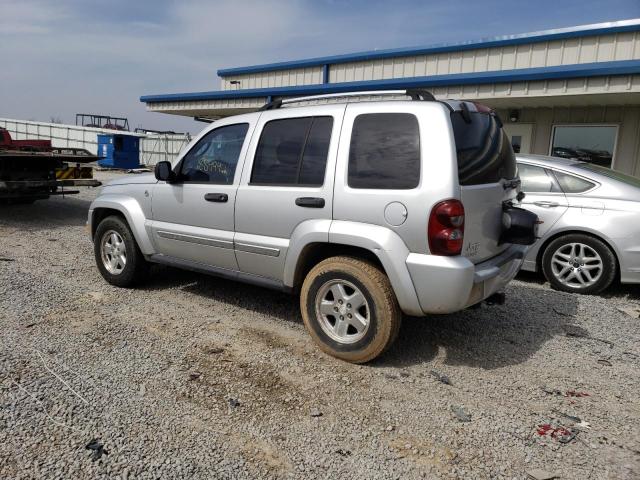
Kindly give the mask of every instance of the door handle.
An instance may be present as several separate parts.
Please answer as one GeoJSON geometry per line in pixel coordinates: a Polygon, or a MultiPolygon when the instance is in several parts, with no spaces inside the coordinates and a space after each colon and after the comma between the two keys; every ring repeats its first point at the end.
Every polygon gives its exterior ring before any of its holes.
{"type": "Polygon", "coordinates": [[[224,203],[228,201],[228,195],[224,193],[208,193],[204,195],[204,199],[207,201],[212,202],[224,203]]]}
{"type": "Polygon", "coordinates": [[[313,197],[300,197],[295,200],[295,203],[297,206],[309,208],[323,208],[325,205],[325,201],[323,198],[313,197]]]}
{"type": "Polygon", "coordinates": [[[555,207],[559,206],[559,203],[555,202],[547,201],[534,201],[533,204],[540,207],[549,208],[555,207]]]}

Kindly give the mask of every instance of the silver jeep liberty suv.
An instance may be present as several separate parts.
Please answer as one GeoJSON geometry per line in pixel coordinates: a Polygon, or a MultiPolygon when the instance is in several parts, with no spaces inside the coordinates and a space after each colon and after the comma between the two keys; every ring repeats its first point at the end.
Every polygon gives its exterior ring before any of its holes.
{"type": "Polygon", "coordinates": [[[150,263],[160,263],[299,294],[301,311],[306,329],[324,352],[347,361],[361,363],[374,359],[390,346],[398,334],[403,313],[414,316],[455,312],[479,303],[501,290],[519,272],[527,246],[534,241],[536,216],[519,208],[519,183],[513,151],[496,114],[482,105],[459,101],[437,101],[429,92],[416,90],[354,93],[280,100],[268,104],[259,111],[216,120],[194,139],[174,163],[159,162],[153,175],[127,176],[107,184],[89,209],[88,219],[98,268],[108,283],[125,288],[143,281],[150,263]]]}

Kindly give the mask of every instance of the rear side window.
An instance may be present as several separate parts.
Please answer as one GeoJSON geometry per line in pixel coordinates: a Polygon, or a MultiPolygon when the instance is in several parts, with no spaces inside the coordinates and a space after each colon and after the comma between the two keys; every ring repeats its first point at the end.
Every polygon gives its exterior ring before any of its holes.
{"type": "Polygon", "coordinates": [[[571,193],[575,194],[584,192],[592,188],[596,185],[586,180],[576,176],[554,171],[556,177],[560,186],[565,193],[571,193]]]}
{"type": "Polygon", "coordinates": [[[254,161],[250,184],[285,186],[290,185],[313,186],[322,186],[324,179],[333,123],[333,117],[307,117],[275,120],[265,123],[258,145],[254,161]]]}
{"type": "Polygon", "coordinates": [[[541,167],[520,163],[518,166],[518,170],[521,181],[521,189],[526,193],[562,193],[552,173],[541,167]]]}
{"type": "Polygon", "coordinates": [[[508,138],[502,129],[500,120],[493,114],[481,112],[466,112],[456,111],[451,114],[452,124],[456,146],[459,181],[460,185],[473,185],[497,182],[501,179],[511,179],[516,177],[516,166],[514,152],[508,138]]]}
{"type": "Polygon", "coordinates": [[[354,121],[350,147],[348,173],[348,185],[353,188],[386,189],[411,189],[418,186],[420,179],[420,149],[419,128],[417,119],[413,114],[399,113],[359,114],[354,121]]]}

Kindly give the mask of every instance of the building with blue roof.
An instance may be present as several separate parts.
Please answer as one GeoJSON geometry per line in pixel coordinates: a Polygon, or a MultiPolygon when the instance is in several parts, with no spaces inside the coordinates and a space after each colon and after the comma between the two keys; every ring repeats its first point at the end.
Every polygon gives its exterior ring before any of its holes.
{"type": "Polygon", "coordinates": [[[502,118],[515,150],[524,153],[548,154],[591,161],[640,177],[640,19],[626,20],[447,44],[373,51],[224,69],[219,70],[220,89],[215,91],[146,95],[140,98],[150,111],[209,119],[254,111],[273,99],[355,91],[369,91],[426,88],[438,98],[453,98],[480,102],[495,108],[502,118]]]}

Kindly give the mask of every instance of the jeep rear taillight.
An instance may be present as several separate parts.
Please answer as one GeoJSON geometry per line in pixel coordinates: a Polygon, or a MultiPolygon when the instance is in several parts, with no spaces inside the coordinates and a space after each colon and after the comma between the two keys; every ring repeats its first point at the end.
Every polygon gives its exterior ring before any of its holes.
{"type": "Polygon", "coordinates": [[[428,241],[431,254],[448,256],[459,255],[462,251],[464,232],[464,209],[463,205],[459,200],[451,199],[439,203],[434,206],[431,212],[428,225],[428,241]]]}

